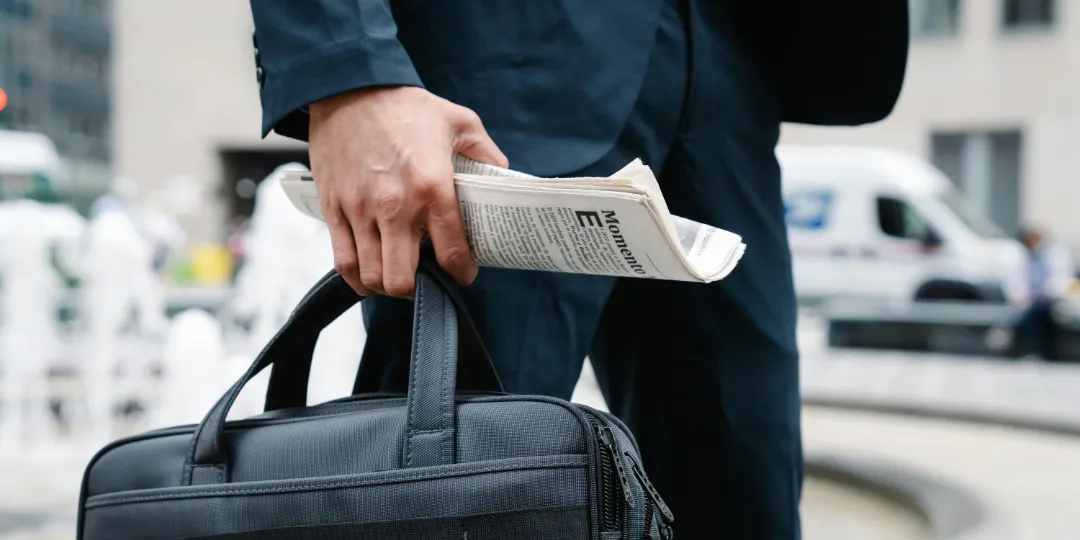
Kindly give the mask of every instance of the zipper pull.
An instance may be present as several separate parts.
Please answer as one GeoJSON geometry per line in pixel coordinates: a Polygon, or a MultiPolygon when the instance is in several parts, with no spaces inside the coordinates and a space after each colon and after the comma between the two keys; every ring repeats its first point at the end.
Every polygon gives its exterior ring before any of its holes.
{"type": "Polygon", "coordinates": [[[661,540],[671,540],[674,538],[674,534],[673,530],[670,525],[662,521],[659,524],[659,528],[661,540]]]}
{"type": "Polygon", "coordinates": [[[660,527],[662,535],[665,535],[665,529],[667,530],[665,538],[671,538],[672,533],[668,525],[674,521],[674,515],[655,488],[648,479],[644,472],[632,455],[627,454],[631,461],[633,471],[638,480],[663,517],[663,522],[660,527]]]}
{"type": "Polygon", "coordinates": [[[596,427],[600,441],[608,452],[617,473],[621,492],[627,505],[631,508],[635,507],[630,486],[626,472],[618,453],[617,442],[609,427],[598,425],[596,427]]]}

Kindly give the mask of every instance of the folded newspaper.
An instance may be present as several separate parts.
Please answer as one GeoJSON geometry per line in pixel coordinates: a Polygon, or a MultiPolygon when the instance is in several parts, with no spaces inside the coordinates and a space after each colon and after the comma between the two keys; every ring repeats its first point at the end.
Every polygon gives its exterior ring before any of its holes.
{"type": "MultiPolygon", "coordinates": [[[[746,250],[740,235],[670,214],[652,170],[638,159],[609,177],[541,178],[477,162],[460,155],[454,157],[455,184],[463,222],[474,260],[481,266],[700,282],[710,282],[725,278],[734,268],[746,250]]],[[[281,182],[290,200],[302,213],[323,220],[311,172],[289,170],[281,182]]]]}

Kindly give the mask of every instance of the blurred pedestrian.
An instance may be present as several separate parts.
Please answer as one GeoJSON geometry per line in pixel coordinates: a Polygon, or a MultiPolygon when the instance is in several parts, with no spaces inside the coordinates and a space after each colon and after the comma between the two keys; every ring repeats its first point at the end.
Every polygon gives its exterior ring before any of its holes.
{"type": "Polygon", "coordinates": [[[91,221],[106,210],[119,210],[129,215],[135,214],[138,201],[138,185],[132,178],[120,176],[113,179],[108,190],[93,201],[89,210],[88,217],[91,221]]]}
{"type": "Polygon", "coordinates": [[[263,106],[263,131],[306,140],[338,271],[361,295],[381,294],[363,303],[369,338],[361,367],[396,389],[407,376],[412,320],[411,296],[422,236],[430,236],[439,264],[464,285],[476,281],[463,292],[508,392],[570,398],[588,353],[609,406],[635,432],[650,474],[677,516],[680,538],[799,539],[799,503],[803,473],[794,291],[775,149],[782,121],[835,126],[865,124],[886,118],[896,102],[905,73],[909,32],[906,0],[729,0],[253,0],[256,70],[263,106]],[[605,176],[639,157],[655,170],[672,213],[739,233],[749,247],[738,269],[723,281],[708,284],[477,268],[471,258],[456,199],[451,158],[455,154],[541,176],[605,176]]]}
{"type": "Polygon", "coordinates": [[[1053,347],[1055,327],[1052,315],[1053,305],[1067,294],[1076,273],[1066,247],[1047,240],[1039,229],[1030,228],[1022,231],[1022,241],[1027,251],[1027,277],[1029,297],[1029,306],[1017,324],[1017,341],[1021,355],[1030,358],[1050,359],[1054,357],[1053,347]]]}

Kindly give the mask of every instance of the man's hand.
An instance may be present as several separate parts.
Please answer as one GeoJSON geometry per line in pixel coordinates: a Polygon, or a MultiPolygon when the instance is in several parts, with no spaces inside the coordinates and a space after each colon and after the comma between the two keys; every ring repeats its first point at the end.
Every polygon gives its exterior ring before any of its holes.
{"type": "Polygon", "coordinates": [[[324,217],[329,227],[336,270],[361,295],[382,294],[405,298],[413,296],[420,241],[425,233],[430,237],[440,266],[464,286],[474,281],[478,270],[471,257],[460,215],[453,177],[452,156],[458,152],[478,161],[508,167],[507,159],[492,141],[475,113],[416,87],[390,87],[360,90],[329,98],[310,105],[309,153],[324,217]]]}

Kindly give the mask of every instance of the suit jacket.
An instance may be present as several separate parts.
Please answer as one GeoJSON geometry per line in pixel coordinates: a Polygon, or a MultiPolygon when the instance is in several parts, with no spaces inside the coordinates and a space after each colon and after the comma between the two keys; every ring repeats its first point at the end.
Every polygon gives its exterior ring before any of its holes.
{"type": "MultiPolygon", "coordinates": [[[[272,131],[306,141],[308,128],[307,104],[356,88],[391,85],[423,86],[436,94],[477,111],[494,140],[510,158],[528,153],[535,174],[556,174],[581,168],[602,156],[614,143],[638,95],[664,0],[250,0],[255,24],[256,63],[263,110],[263,135],[272,131]]],[[[905,72],[908,44],[907,0],[699,0],[729,3],[730,27],[738,29],[738,40],[773,82],[783,121],[825,125],[854,125],[878,121],[889,114],[899,94],[905,72]]]]}

